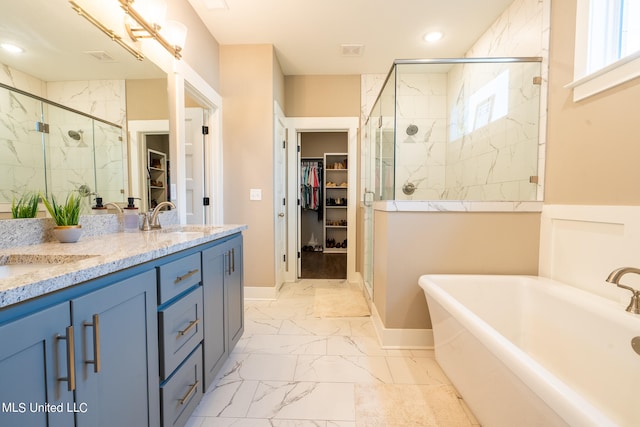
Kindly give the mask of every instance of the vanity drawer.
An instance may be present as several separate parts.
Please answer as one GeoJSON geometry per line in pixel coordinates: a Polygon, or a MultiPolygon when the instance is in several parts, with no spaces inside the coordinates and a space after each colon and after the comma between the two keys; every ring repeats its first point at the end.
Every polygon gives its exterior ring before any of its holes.
{"type": "Polygon", "coordinates": [[[200,253],[196,253],[158,267],[159,271],[159,281],[158,298],[159,304],[162,304],[201,281],[201,268],[200,253]]]}
{"type": "Polygon", "coordinates": [[[160,311],[158,315],[160,358],[160,372],[161,380],[169,377],[174,370],[192,351],[203,340],[203,290],[200,285],[191,292],[160,311]]]}
{"type": "Polygon", "coordinates": [[[160,389],[161,401],[161,415],[163,427],[171,427],[184,426],[201,399],[203,391],[202,372],[202,347],[200,345],[187,359],[167,382],[162,385],[160,389]]]}

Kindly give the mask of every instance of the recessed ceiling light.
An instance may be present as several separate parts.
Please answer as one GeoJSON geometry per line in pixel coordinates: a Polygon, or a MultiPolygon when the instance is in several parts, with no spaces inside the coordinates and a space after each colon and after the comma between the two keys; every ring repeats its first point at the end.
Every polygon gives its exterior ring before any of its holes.
{"type": "Polygon", "coordinates": [[[12,53],[23,53],[24,51],[25,50],[15,45],[8,43],[2,43],[0,46],[5,50],[12,53]]]}
{"type": "Polygon", "coordinates": [[[438,31],[428,33],[424,36],[424,40],[428,42],[433,43],[438,41],[443,38],[443,33],[438,31]]]}

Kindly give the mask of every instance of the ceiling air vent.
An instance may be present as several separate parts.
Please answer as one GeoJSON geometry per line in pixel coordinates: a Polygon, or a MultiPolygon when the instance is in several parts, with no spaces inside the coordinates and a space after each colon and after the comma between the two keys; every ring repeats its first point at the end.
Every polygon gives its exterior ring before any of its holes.
{"type": "Polygon", "coordinates": [[[341,55],[344,56],[353,57],[362,56],[364,48],[364,45],[360,44],[342,44],[341,47],[341,55]]]}
{"type": "Polygon", "coordinates": [[[84,53],[89,55],[101,62],[116,62],[115,57],[114,59],[111,55],[104,51],[88,51],[84,52],[84,53]]]}

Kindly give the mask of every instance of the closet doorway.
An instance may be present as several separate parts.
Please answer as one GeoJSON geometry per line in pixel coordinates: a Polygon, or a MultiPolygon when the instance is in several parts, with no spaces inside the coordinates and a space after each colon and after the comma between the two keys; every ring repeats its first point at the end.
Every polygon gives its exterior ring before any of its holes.
{"type": "Polygon", "coordinates": [[[348,132],[341,131],[331,132],[316,132],[311,131],[299,133],[299,198],[298,229],[299,278],[316,279],[347,279],[347,255],[348,241],[347,200],[349,179],[348,132]]]}

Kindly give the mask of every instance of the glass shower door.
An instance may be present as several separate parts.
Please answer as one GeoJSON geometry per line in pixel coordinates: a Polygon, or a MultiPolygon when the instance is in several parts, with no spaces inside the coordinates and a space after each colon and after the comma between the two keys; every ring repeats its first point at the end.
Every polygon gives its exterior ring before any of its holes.
{"type": "Polygon", "coordinates": [[[375,165],[375,143],[370,139],[377,136],[377,130],[371,123],[370,119],[365,127],[365,132],[362,159],[363,163],[364,177],[363,212],[364,247],[363,254],[363,276],[365,287],[371,298],[373,298],[373,204],[375,193],[373,190],[375,187],[374,175],[375,165]]]}

